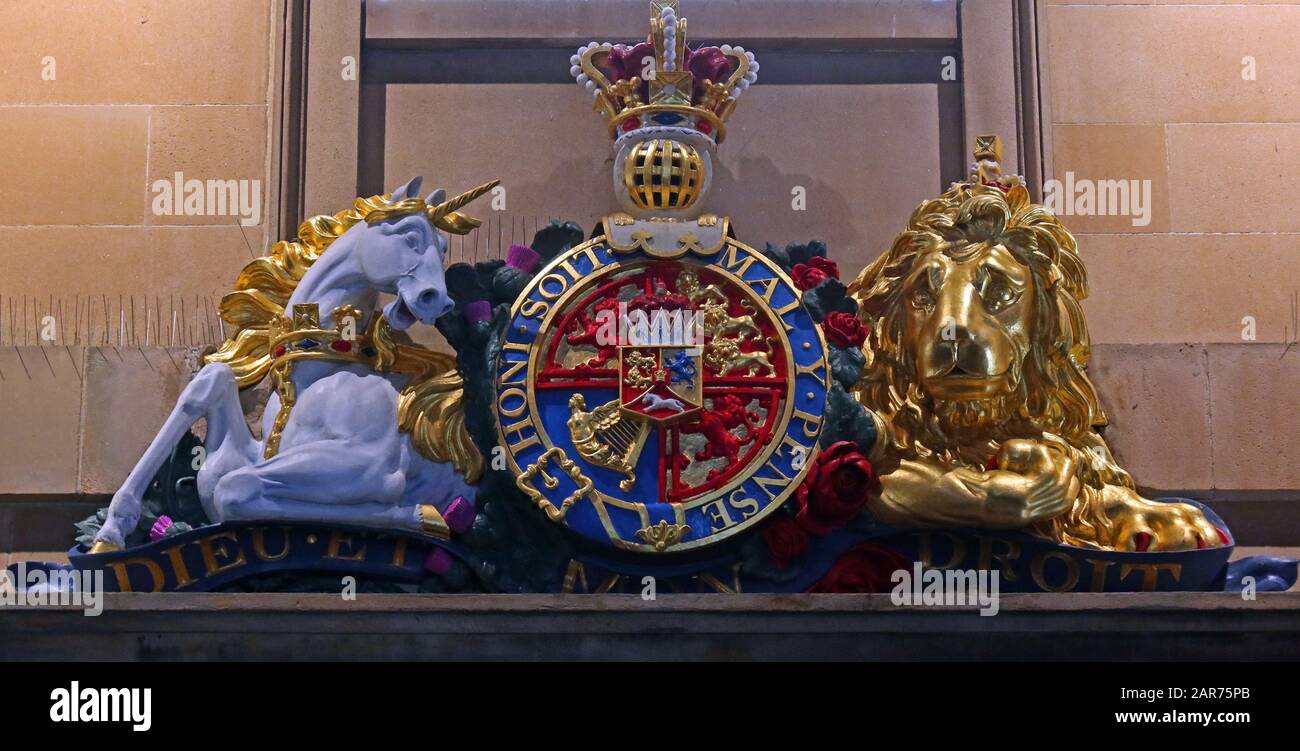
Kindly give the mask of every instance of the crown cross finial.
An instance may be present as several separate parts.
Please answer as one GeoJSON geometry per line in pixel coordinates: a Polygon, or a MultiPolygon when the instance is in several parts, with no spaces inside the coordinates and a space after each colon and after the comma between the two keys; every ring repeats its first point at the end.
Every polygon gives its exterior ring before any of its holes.
{"type": "Polygon", "coordinates": [[[991,134],[981,134],[976,136],[973,154],[974,160],[971,166],[970,183],[996,187],[1005,191],[1016,185],[1023,185],[1023,178],[1014,174],[1004,174],[1002,165],[1003,155],[1003,145],[999,136],[991,134]]]}
{"type": "Polygon", "coordinates": [[[973,181],[983,184],[993,184],[999,182],[1002,176],[1001,166],[1002,156],[1002,144],[999,136],[991,134],[981,134],[976,136],[973,156],[975,160],[974,168],[973,181]]]}
{"type": "Polygon", "coordinates": [[[974,154],[976,160],[983,160],[987,159],[996,162],[1001,162],[1002,158],[1002,143],[999,136],[991,134],[981,134],[976,136],[976,140],[974,154]]]}

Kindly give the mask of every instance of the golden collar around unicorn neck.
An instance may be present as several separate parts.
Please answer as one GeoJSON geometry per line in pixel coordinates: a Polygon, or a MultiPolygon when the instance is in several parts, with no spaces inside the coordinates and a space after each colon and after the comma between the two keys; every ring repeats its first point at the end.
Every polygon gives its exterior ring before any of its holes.
{"type": "Polygon", "coordinates": [[[294,304],[291,318],[276,314],[268,325],[269,350],[272,360],[272,372],[282,374],[294,363],[300,360],[322,360],[360,363],[375,368],[380,354],[373,344],[374,332],[383,316],[375,314],[364,334],[359,329],[365,317],[359,309],[351,305],[337,306],[331,313],[333,328],[321,328],[319,307],[316,303],[294,304]]]}

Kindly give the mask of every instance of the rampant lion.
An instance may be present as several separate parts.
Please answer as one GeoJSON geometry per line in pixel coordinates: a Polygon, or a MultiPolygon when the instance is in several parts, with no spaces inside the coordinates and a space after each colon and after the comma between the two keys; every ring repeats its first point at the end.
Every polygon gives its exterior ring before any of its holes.
{"type": "Polygon", "coordinates": [[[758,374],[765,377],[775,374],[775,370],[767,352],[757,350],[744,352],[741,348],[743,342],[742,338],[715,337],[705,346],[704,363],[721,375],[726,375],[737,369],[744,369],[749,377],[758,374]]]}
{"type": "MultiPolygon", "coordinates": [[[[726,458],[726,463],[709,471],[707,479],[712,480],[737,461],[741,448],[755,439],[762,441],[770,440],[770,431],[763,430],[757,417],[749,411],[742,398],[734,394],[723,394],[711,399],[710,408],[702,412],[695,422],[684,427],[683,432],[705,436],[706,442],[693,458],[694,462],[702,462],[717,458],[726,458]],[[735,432],[738,428],[742,431],[739,435],[735,432]]],[[[683,469],[691,462],[684,455],[678,457],[683,469]]]]}
{"type": "Polygon", "coordinates": [[[1084,371],[1089,355],[1089,338],[1080,301],[1087,296],[1086,273],[1072,236],[1050,211],[1032,202],[1026,189],[1013,177],[987,184],[980,176],[920,205],[888,251],[866,268],[849,288],[870,335],[863,347],[867,362],[855,395],[876,417],[882,436],[873,452],[883,482],[876,515],[887,523],[916,527],[1020,528],[1065,544],[1120,550],[1175,550],[1226,545],[1226,537],[1193,505],[1140,498],[1128,473],[1118,466],[1095,427],[1107,424],[1094,389],[1084,371]]]}

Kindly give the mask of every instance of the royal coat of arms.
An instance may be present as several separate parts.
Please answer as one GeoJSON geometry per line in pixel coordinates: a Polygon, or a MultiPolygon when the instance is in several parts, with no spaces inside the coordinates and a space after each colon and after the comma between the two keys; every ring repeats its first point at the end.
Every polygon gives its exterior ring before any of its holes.
{"type": "Polygon", "coordinates": [[[498,358],[496,407],[501,438],[523,490],[554,520],[592,540],[619,548],[656,552],[704,547],[757,524],[794,491],[816,454],[829,377],[826,347],[819,329],[800,302],[800,292],[779,268],[744,244],[719,235],[712,246],[657,250],[641,242],[621,245],[602,234],[560,256],[538,274],[515,305],[498,358]]]}
{"type": "Polygon", "coordinates": [[[831,373],[824,338],[787,273],[769,258],[737,240],[728,219],[701,210],[712,181],[712,161],[738,97],[756,78],[759,66],[752,53],[733,46],[690,48],[674,3],[653,4],[650,39],[638,45],[586,44],[571,60],[576,79],[590,92],[614,142],[613,183],[624,211],[607,217],[589,240],[560,254],[538,273],[513,306],[496,368],[498,430],[521,489],[556,522],[597,544],[650,553],[677,552],[709,546],[759,524],[794,492],[815,458],[831,373]]]}
{"type": "Polygon", "coordinates": [[[620,208],[590,230],[555,221],[498,259],[442,268],[448,235],[479,226],[460,210],[495,183],[449,198],[441,189],[421,198],[418,179],[338,213],[306,220],[298,235],[245,266],[220,312],[234,332],[186,387],[171,416],[107,508],[81,523],[71,568],[110,571],[109,586],[126,592],[274,587],[263,575],[292,571],[303,587],[323,572],[362,575],[379,591],[628,591],[648,575],[675,591],[888,592],[898,571],[997,570],[1007,591],[1119,591],[1236,588],[1247,574],[1283,589],[1295,580],[1295,562],[1265,559],[1227,563],[1234,542],[1223,522],[1201,503],[1142,498],[1097,431],[1106,421],[1085,371],[1090,347],[1081,305],[1088,282],[1072,236],[1012,175],[1001,175],[998,139],[981,136],[971,176],[919,207],[892,247],[847,286],[820,242],[747,246],[729,219],[704,210],[727,121],[760,69],[753,54],[736,45],[690,47],[675,1],[655,1],[647,39],[636,44],[585,44],[570,59],[572,75],[589,94],[614,146],[612,181],[620,208]],[[267,379],[273,385],[259,437],[245,426],[238,391],[267,379]],[[401,332],[419,323],[434,324],[455,350],[454,357],[417,346],[401,332]],[[206,417],[205,462],[189,463],[201,440],[189,429],[206,417]]]}

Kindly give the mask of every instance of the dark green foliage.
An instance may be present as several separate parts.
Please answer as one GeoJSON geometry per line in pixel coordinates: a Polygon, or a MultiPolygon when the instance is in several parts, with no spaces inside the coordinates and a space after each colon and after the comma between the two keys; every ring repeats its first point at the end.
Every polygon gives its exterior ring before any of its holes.
{"type": "Polygon", "coordinates": [[[803,299],[811,317],[819,324],[832,312],[842,312],[852,314],[857,313],[857,304],[852,298],[848,296],[846,287],[839,279],[829,278],[824,280],[815,287],[804,292],[803,299]]]}
{"type": "Polygon", "coordinates": [[[530,247],[540,255],[543,265],[565,251],[582,243],[585,239],[585,235],[580,225],[574,222],[563,222],[553,219],[547,225],[536,232],[530,247]]]}
{"type": "Polygon", "coordinates": [[[788,273],[792,268],[793,265],[790,259],[789,253],[783,248],[777,246],[769,242],[765,244],[763,252],[767,257],[788,273]]]}
{"type": "MultiPolygon", "coordinates": [[[[488,470],[477,490],[477,517],[473,528],[459,540],[474,553],[470,566],[485,588],[500,591],[545,591],[556,588],[572,550],[558,528],[546,521],[517,488],[512,473],[492,463],[500,453],[493,401],[495,390],[495,369],[512,306],[532,277],[499,261],[476,264],[474,276],[458,270],[455,276],[458,284],[453,286],[451,268],[448,272],[449,291],[461,311],[466,301],[487,299],[492,305],[492,320],[470,324],[458,310],[440,319],[437,326],[457,353],[457,363],[464,380],[464,402],[467,430],[487,460],[488,470]]],[[[537,232],[530,247],[547,261],[584,240],[583,230],[575,223],[552,221],[537,232]]]]}
{"type": "Polygon", "coordinates": [[[789,243],[785,248],[791,267],[798,264],[807,264],[811,258],[815,256],[826,257],[827,253],[825,243],[818,240],[812,240],[807,243],[789,243]]]}
{"type": "Polygon", "coordinates": [[[852,388],[862,376],[866,361],[865,354],[859,348],[846,349],[831,345],[828,347],[832,378],[845,388],[852,388]]]}
{"type": "Polygon", "coordinates": [[[875,423],[867,409],[860,403],[838,382],[833,382],[828,392],[823,428],[819,441],[822,448],[844,440],[851,441],[858,445],[862,451],[869,452],[877,439],[875,423]]]}
{"type": "Polygon", "coordinates": [[[783,248],[770,243],[766,243],[763,251],[766,256],[788,272],[797,264],[807,264],[812,257],[817,256],[824,257],[828,254],[824,242],[817,240],[813,240],[806,243],[790,242],[783,248]]]}

